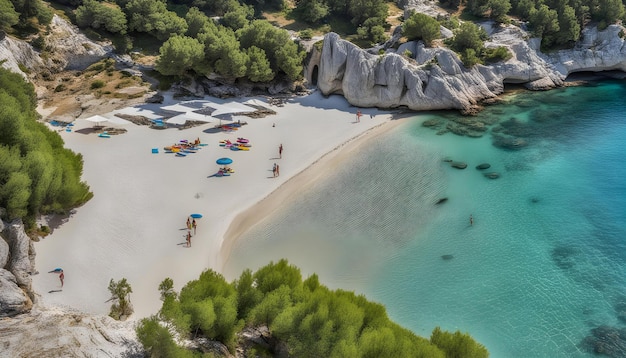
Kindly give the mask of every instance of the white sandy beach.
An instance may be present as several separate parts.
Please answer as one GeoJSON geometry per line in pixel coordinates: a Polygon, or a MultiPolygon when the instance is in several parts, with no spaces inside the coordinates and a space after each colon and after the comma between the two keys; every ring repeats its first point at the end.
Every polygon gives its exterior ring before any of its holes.
{"type": "MultiPolygon", "coordinates": [[[[60,132],[68,148],[82,154],[84,158],[84,177],[95,196],[49,236],[34,245],[37,252],[36,264],[39,274],[33,277],[34,287],[46,304],[65,305],[91,313],[108,313],[110,295],[107,289],[109,280],[127,278],[133,289],[131,300],[135,309],[135,319],[156,313],[160,307],[158,285],[166,276],[173,279],[177,290],[208,268],[220,270],[230,245],[224,239],[232,240],[279,204],[293,195],[318,173],[324,170],[325,161],[319,159],[349,148],[356,138],[367,132],[384,131],[389,125],[392,114],[374,109],[360,109],[363,113],[360,123],[356,122],[356,109],[339,96],[324,98],[318,92],[308,96],[294,98],[281,107],[270,107],[278,113],[262,118],[237,117],[249,123],[236,132],[208,133],[216,122],[182,130],[172,128],[157,130],[131,124],[123,125],[129,132],[106,139],[93,134],[82,134],[79,129],[91,127],[92,123],[78,119],[72,132],[60,132]],[[181,157],[164,153],[162,148],[184,139],[192,140],[196,138],[207,144],[197,153],[181,157]],[[232,151],[218,146],[220,139],[235,140],[239,137],[249,138],[252,147],[250,151],[232,151]],[[186,221],[190,213],[201,213],[204,217],[198,220],[197,234],[192,237],[192,248],[185,247],[186,221]],[[229,177],[212,177],[219,167],[214,161],[222,157],[232,157],[235,173],[229,177]],[[46,273],[61,266],[65,272],[65,284],[61,292],[48,292],[61,289],[57,275],[46,273]],[[271,168],[274,163],[280,164],[280,177],[272,178],[271,168]],[[289,180],[307,169],[307,179],[289,180]],[[282,159],[278,159],[278,146],[282,143],[284,147],[282,159]],[[237,216],[236,227],[228,228],[237,216]],[[151,148],[159,148],[159,154],[153,154],[151,148]]],[[[162,117],[159,107],[175,103],[170,97],[163,105],[145,104],[102,115],[112,118],[115,112],[143,115],[150,118],[162,117]]],[[[219,99],[206,98],[217,103],[224,103],[219,99]]]]}

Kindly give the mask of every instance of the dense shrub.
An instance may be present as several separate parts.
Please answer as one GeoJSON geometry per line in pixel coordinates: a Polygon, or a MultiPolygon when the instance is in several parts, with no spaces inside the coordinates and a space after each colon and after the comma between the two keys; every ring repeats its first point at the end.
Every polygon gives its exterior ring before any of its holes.
{"type": "Polygon", "coordinates": [[[173,281],[167,277],[159,287],[163,304],[158,316],[142,320],[137,329],[138,337],[151,356],[173,357],[182,354],[165,327],[174,327],[181,337],[202,336],[222,341],[233,349],[235,333],[245,325],[252,326],[268,325],[273,336],[286,347],[290,356],[299,357],[472,357],[481,358],[489,356],[487,350],[466,334],[442,332],[438,327],[434,330],[430,341],[418,336],[390,321],[383,305],[367,301],[364,296],[341,290],[330,290],[319,282],[317,275],[313,275],[303,280],[299,269],[282,260],[277,263],[271,263],[255,272],[246,269],[238,279],[229,285],[221,275],[210,270],[203,272],[198,280],[191,281],[177,294],[173,289],[173,281]]]}
{"type": "Polygon", "coordinates": [[[106,83],[104,81],[100,80],[94,80],[90,85],[90,89],[98,89],[104,87],[106,83]]]}
{"type": "Polygon", "coordinates": [[[6,219],[21,217],[31,218],[41,213],[62,212],[85,202],[91,197],[88,186],[79,180],[82,173],[82,157],[63,147],[63,142],[58,133],[50,131],[46,126],[37,121],[36,98],[33,86],[24,81],[22,77],[0,67],[0,207],[6,208],[6,219]]]}
{"type": "Polygon", "coordinates": [[[440,37],[440,25],[438,21],[431,17],[425,14],[412,12],[408,19],[407,18],[402,27],[403,35],[409,40],[423,40],[428,47],[432,44],[432,41],[440,37]]]}

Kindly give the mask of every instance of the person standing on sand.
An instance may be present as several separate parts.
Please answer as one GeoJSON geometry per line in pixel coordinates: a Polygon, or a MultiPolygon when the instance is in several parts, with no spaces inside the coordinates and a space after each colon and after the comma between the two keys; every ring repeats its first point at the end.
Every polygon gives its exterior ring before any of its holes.
{"type": "Polygon", "coordinates": [[[361,115],[362,115],[360,110],[358,110],[356,114],[356,122],[360,122],[360,119],[361,115]]]}
{"type": "Polygon", "coordinates": [[[192,234],[196,235],[196,230],[197,224],[195,218],[192,221],[192,225],[194,233],[192,234]]]}
{"type": "Polygon", "coordinates": [[[279,166],[277,163],[276,168],[276,176],[279,176],[280,175],[279,170],[279,166]]]}
{"type": "Polygon", "coordinates": [[[191,233],[188,229],[186,240],[187,247],[191,247],[191,233]]]}
{"type": "Polygon", "coordinates": [[[64,274],[63,270],[60,270],[59,278],[61,283],[61,287],[63,287],[64,283],[64,274]]]}
{"type": "Polygon", "coordinates": [[[189,217],[187,219],[186,226],[188,229],[189,231],[191,228],[191,223],[189,217]]]}
{"type": "Polygon", "coordinates": [[[273,177],[275,178],[277,175],[277,165],[278,164],[274,163],[272,171],[273,171],[273,177]]]}
{"type": "Polygon", "coordinates": [[[279,146],[279,159],[283,158],[282,157],[283,146],[282,143],[279,146]]]}

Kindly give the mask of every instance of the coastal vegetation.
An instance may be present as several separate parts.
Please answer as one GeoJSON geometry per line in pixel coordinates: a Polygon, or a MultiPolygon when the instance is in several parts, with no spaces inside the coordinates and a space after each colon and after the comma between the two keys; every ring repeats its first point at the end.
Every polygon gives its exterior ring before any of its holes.
{"type": "Polygon", "coordinates": [[[111,306],[109,316],[117,320],[123,320],[132,314],[134,310],[129,297],[130,293],[132,293],[132,289],[126,278],[123,278],[117,282],[111,279],[109,283],[108,289],[111,294],[109,301],[113,301],[111,306]]]}
{"type": "Polygon", "coordinates": [[[137,327],[138,338],[151,356],[172,357],[199,356],[199,352],[192,352],[177,345],[176,341],[193,339],[202,337],[222,342],[233,352],[238,339],[237,333],[245,327],[268,327],[271,337],[267,346],[254,346],[249,349],[263,356],[272,356],[279,350],[289,356],[306,357],[488,357],[488,351],[468,335],[460,332],[451,333],[435,328],[430,339],[419,337],[389,320],[385,309],[382,305],[368,301],[364,296],[343,290],[331,290],[321,284],[315,274],[303,280],[300,270],[284,260],[266,265],[255,272],[246,269],[237,280],[229,284],[222,275],[211,270],[204,271],[197,280],[189,282],[177,294],[173,289],[173,281],[167,277],[159,286],[163,303],[158,315],[143,319],[137,327]]]}
{"type": "Polygon", "coordinates": [[[91,198],[88,185],[80,181],[83,165],[82,156],[63,147],[63,142],[58,133],[50,131],[43,123],[38,122],[39,116],[36,110],[36,97],[32,84],[28,83],[19,75],[0,67],[0,207],[5,208],[4,219],[24,218],[27,226],[32,228],[36,215],[50,213],[61,213],[82,204],[91,198]]]}
{"type": "Polygon", "coordinates": [[[595,0],[591,1],[569,0],[469,0],[464,1],[458,0],[441,0],[442,5],[456,9],[464,6],[468,14],[481,18],[488,18],[500,23],[508,23],[512,16],[522,21],[526,21],[534,36],[542,37],[542,49],[547,50],[554,48],[571,46],[580,36],[581,29],[590,22],[596,22],[601,30],[620,20],[626,20],[625,0],[595,0]]]}

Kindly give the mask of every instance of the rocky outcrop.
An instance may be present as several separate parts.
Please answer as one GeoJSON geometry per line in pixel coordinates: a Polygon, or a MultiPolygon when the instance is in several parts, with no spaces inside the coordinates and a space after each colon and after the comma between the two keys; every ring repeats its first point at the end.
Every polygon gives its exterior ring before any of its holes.
{"type": "Polygon", "coordinates": [[[33,244],[30,238],[26,235],[22,222],[18,219],[8,225],[2,224],[2,230],[0,236],[0,317],[11,316],[29,311],[32,307],[35,295],[32,289],[32,282],[31,275],[35,272],[34,267],[35,253],[33,244]]]}
{"type": "Polygon", "coordinates": [[[44,61],[40,58],[38,53],[26,42],[14,39],[8,36],[4,36],[4,38],[0,39],[0,58],[1,66],[15,73],[21,74],[26,80],[27,77],[20,67],[36,70],[45,66],[44,61]]]}
{"type": "Polygon", "coordinates": [[[12,273],[4,269],[0,269],[0,317],[9,317],[30,311],[33,304],[29,296],[18,286],[16,278],[12,273]]]}
{"type": "Polygon", "coordinates": [[[81,33],[78,28],[55,14],[50,24],[48,33],[44,36],[45,48],[53,50],[47,51],[45,56],[40,56],[40,52],[36,51],[29,43],[6,36],[0,40],[0,60],[7,60],[0,65],[27,78],[27,74],[21,70],[28,68],[27,72],[34,74],[40,72],[47,73],[65,70],[81,70],[103,58],[111,55],[112,49],[111,45],[102,45],[91,40],[81,33]]]}
{"type": "Polygon", "coordinates": [[[55,14],[50,25],[50,33],[46,38],[46,44],[54,49],[54,61],[58,66],[59,69],[70,70],[81,70],[98,61],[111,53],[112,49],[111,45],[104,46],[88,39],[85,35],[81,33],[77,27],[69,23],[55,14]]]}
{"type": "Polygon", "coordinates": [[[106,316],[86,315],[78,312],[56,307],[47,307],[37,304],[30,314],[0,319],[0,349],[3,357],[144,357],[144,352],[137,340],[134,330],[134,321],[120,322],[106,316]]]}
{"type": "Polygon", "coordinates": [[[598,31],[597,27],[585,28],[582,32],[581,39],[573,49],[558,51],[552,54],[544,55],[544,58],[562,75],[566,76],[574,72],[587,71],[597,72],[602,71],[618,70],[626,72],[626,42],[620,36],[620,31],[624,31],[624,27],[617,25],[612,25],[603,31],[598,31]]]}
{"type": "Polygon", "coordinates": [[[492,81],[487,81],[477,69],[464,70],[461,63],[451,51],[444,49],[437,49],[429,54],[422,53],[417,49],[417,57],[428,58],[427,63],[414,62],[395,53],[389,53],[382,55],[373,55],[362,50],[352,43],[342,40],[337,34],[331,33],[325,36],[318,76],[318,86],[325,95],[336,93],[342,94],[352,105],[366,107],[392,108],[405,106],[412,110],[457,109],[469,110],[481,100],[494,97],[503,90],[502,86],[489,88],[492,81]]]}
{"type": "Polygon", "coordinates": [[[489,66],[477,65],[469,69],[465,67],[454,52],[446,48],[426,48],[422,42],[411,42],[401,45],[396,52],[390,50],[381,55],[375,55],[341,39],[337,34],[329,33],[324,40],[317,81],[318,87],[325,95],[341,94],[354,106],[387,108],[404,107],[415,110],[457,109],[472,113],[477,105],[502,93],[506,83],[520,83],[530,89],[539,90],[562,86],[566,77],[573,72],[586,71],[626,70],[626,45],[618,33],[624,28],[615,24],[602,31],[592,28],[584,29],[582,39],[574,49],[545,54],[540,52],[540,39],[529,39],[529,34],[521,28],[512,25],[495,27],[492,23],[483,23],[484,27],[490,36],[490,40],[485,43],[486,47],[505,46],[512,55],[510,59],[489,66]]]}

